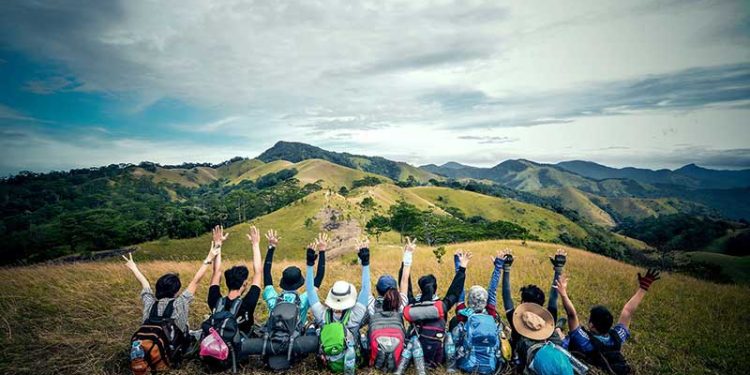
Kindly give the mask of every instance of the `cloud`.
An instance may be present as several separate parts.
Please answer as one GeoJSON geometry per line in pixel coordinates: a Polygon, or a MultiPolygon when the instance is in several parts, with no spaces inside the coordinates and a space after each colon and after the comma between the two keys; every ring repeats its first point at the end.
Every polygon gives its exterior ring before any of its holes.
{"type": "Polygon", "coordinates": [[[498,136],[475,136],[466,135],[457,137],[460,139],[467,140],[476,140],[480,144],[497,144],[510,143],[518,141],[518,139],[514,138],[498,136]]]}
{"type": "Polygon", "coordinates": [[[24,90],[41,95],[47,95],[66,90],[71,90],[79,85],[74,80],[67,77],[60,76],[56,76],[45,79],[37,79],[28,81],[23,88],[24,90]]]}

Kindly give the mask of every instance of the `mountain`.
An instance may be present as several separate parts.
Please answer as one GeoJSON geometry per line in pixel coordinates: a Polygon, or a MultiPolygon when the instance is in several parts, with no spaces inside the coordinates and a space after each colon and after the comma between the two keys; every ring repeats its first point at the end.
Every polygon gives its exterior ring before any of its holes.
{"type": "Polygon", "coordinates": [[[575,160],[557,163],[556,166],[568,171],[590,178],[598,180],[617,178],[625,178],[649,184],[670,184],[693,188],[727,189],[750,187],[750,170],[741,170],[737,171],[727,170],[713,170],[700,167],[694,164],[690,164],[673,171],[667,169],[655,170],[629,167],[623,168],[614,168],[588,161],[575,160]]]}
{"type": "Polygon", "coordinates": [[[440,179],[441,177],[427,171],[422,170],[402,162],[393,161],[382,157],[358,155],[328,151],[318,147],[298,142],[279,141],[275,145],[258,156],[259,161],[270,162],[278,160],[286,160],[294,163],[310,159],[321,159],[347,167],[381,175],[397,181],[405,181],[412,175],[417,182],[426,182],[430,179],[440,179]]]}

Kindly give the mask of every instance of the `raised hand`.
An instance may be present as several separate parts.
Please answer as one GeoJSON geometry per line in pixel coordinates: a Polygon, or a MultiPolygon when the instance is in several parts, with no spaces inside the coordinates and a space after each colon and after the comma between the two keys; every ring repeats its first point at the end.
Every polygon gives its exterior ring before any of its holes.
{"type": "Polygon", "coordinates": [[[652,268],[648,270],[645,276],[642,276],[641,273],[638,273],[638,280],[640,288],[647,292],[653,282],[660,279],[660,271],[652,268]]]}
{"type": "Polygon", "coordinates": [[[272,229],[267,232],[265,236],[268,241],[269,245],[270,246],[277,247],[278,243],[281,238],[275,230],[272,229]]]}
{"type": "Polygon", "coordinates": [[[356,242],[356,246],[357,250],[363,249],[365,248],[369,249],[369,238],[365,237],[364,239],[357,239],[356,242]]]}
{"type": "Polygon", "coordinates": [[[502,267],[504,264],[504,259],[505,253],[502,251],[497,251],[495,256],[490,256],[491,261],[495,267],[502,267]]]}
{"type": "Polygon", "coordinates": [[[555,253],[554,257],[550,257],[550,261],[555,269],[562,269],[564,266],[566,262],[567,257],[567,253],[565,250],[561,249],[557,249],[556,253],[555,253]]]}
{"type": "Polygon", "coordinates": [[[362,266],[368,266],[370,262],[370,252],[368,247],[364,246],[360,248],[358,252],[358,256],[361,262],[362,266]]]}
{"type": "Polygon", "coordinates": [[[213,228],[212,232],[212,236],[213,240],[215,246],[220,247],[222,246],[223,241],[227,239],[229,235],[229,233],[224,233],[223,225],[222,227],[218,225],[213,228]]]}
{"type": "Polygon", "coordinates": [[[315,248],[319,251],[324,252],[322,251],[326,251],[328,243],[329,238],[327,234],[325,233],[319,233],[316,239],[315,240],[315,248]]]}
{"type": "Polygon", "coordinates": [[[416,240],[417,242],[416,238],[410,239],[411,238],[407,236],[406,238],[405,236],[406,242],[404,249],[404,252],[413,252],[416,248],[417,247],[416,240]]]}
{"type": "Polygon", "coordinates": [[[558,279],[554,282],[553,287],[554,288],[558,291],[561,296],[567,296],[567,289],[568,279],[566,275],[562,274],[561,274],[558,279]]]}
{"type": "Polygon", "coordinates": [[[259,245],[260,243],[260,233],[256,226],[251,226],[249,232],[246,236],[251,241],[253,245],[259,245]]]}
{"type": "Polygon", "coordinates": [[[128,253],[128,257],[124,256],[126,255],[121,255],[124,260],[126,261],[125,266],[132,271],[136,271],[137,270],[137,266],[134,261],[132,256],[132,252],[130,253],[128,253]]]}
{"type": "Polygon", "coordinates": [[[514,260],[513,253],[512,255],[512,250],[508,248],[507,248],[500,251],[499,256],[502,256],[503,260],[503,269],[506,270],[510,270],[511,267],[514,260]]]}
{"type": "Polygon", "coordinates": [[[465,268],[467,268],[469,261],[472,257],[472,253],[461,250],[457,250],[456,255],[458,256],[459,262],[460,267],[465,268]]]}
{"type": "Polygon", "coordinates": [[[217,256],[221,253],[221,247],[216,245],[214,241],[211,242],[211,247],[209,251],[209,253],[206,259],[206,262],[211,262],[217,256]]]}
{"type": "Polygon", "coordinates": [[[315,250],[315,246],[316,244],[314,242],[310,244],[306,250],[306,263],[309,267],[314,265],[318,255],[315,250]]]}

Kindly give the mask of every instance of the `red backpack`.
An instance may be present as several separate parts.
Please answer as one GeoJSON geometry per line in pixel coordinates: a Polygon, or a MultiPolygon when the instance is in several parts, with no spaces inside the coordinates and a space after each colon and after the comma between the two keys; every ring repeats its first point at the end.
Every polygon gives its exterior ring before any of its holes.
{"type": "Polygon", "coordinates": [[[444,305],[441,300],[434,301],[422,302],[404,307],[404,318],[411,323],[413,334],[416,334],[422,347],[426,364],[432,368],[441,365],[444,361],[444,341],[446,333],[446,323],[444,305]]]}
{"type": "Polygon", "coordinates": [[[396,311],[392,311],[386,312],[381,309],[376,307],[375,312],[370,318],[369,329],[370,351],[370,365],[383,371],[390,373],[394,372],[397,368],[404,348],[405,338],[404,327],[401,314],[396,311]]]}

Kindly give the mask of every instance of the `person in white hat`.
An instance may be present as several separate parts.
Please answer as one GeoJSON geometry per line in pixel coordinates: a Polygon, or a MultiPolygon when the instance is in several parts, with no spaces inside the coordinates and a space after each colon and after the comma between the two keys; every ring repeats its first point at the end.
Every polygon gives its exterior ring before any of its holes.
{"type": "Polygon", "coordinates": [[[336,281],[325,299],[324,304],[320,302],[316,289],[312,280],[314,279],[313,268],[317,256],[313,251],[312,255],[308,250],[307,261],[306,289],[314,319],[316,325],[320,327],[325,323],[326,314],[331,310],[331,318],[335,321],[339,321],[348,313],[349,317],[345,327],[359,337],[358,331],[367,314],[367,305],[371,296],[370,287],[370,272],[369,263],[370,259],[369,248],[369,239],[357,243],[359,249],[358,256],[362,265],[362,288],[358,296],[356,286],[346,281],[336,281]]]}

